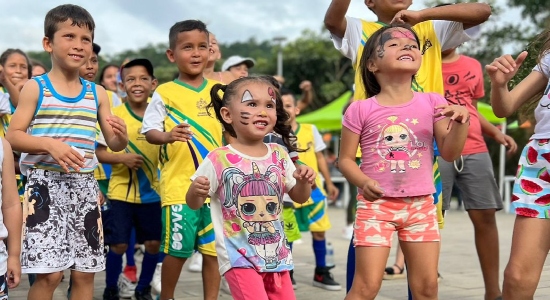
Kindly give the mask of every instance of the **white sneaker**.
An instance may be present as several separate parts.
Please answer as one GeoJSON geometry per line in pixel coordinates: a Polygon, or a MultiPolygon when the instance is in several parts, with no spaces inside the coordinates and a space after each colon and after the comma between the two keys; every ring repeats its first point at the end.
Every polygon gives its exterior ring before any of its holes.
{"type": "Polygon", "coordinates": [[[152,293],[158,295],[160,295],[161,291],[161,279],[162,263],[158,263],[155,270],[152,281],[151,280],[152,293]]]}
{"type": "Polygon", "coordinates": [[[202,254],[198,252],[195,252],[192,256],[189,263],[188,270],[191,272],[196,272],[198,273],[202,272],[202,260],[203,262],[202,254]]]}
{"type": "Polygon", "coordinates": [[[228,283],[224,277],[222,275],[221,279],[220,290],[226,294],[229,295],[231,295],[230,289],[228,283]]]}
{"type": "Polygon", "coordinates": [[[297,239],[299,240],[296,240],[292,243],[295,244],[303,244],[303,243],[302,239],[297,239]]]}
{"type": "Polygon", "coordinates": [[[119,277],[118,281],[119,297],[122,298],[131,298],[135,293],[136,284],[132,283],[123,273],[119,277]]]}

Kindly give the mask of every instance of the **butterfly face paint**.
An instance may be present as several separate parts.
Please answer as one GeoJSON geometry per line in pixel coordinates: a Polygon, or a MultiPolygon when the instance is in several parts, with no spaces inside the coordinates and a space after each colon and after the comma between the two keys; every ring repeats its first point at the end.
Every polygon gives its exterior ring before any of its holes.
{"type": "Polygon", "coordinates": [[[381,36],[379,42],[379,46],[377,50],[377,55],[379,58],[383,58],[385,53],[384,46],[387,42],[393,39],[400,39],[404,38],[412,40],[414,43],[414,45],[406,45],[403,47],[407,50],[411,50],[413,46],[418,46],[418,42],[414,35],[410,30],[405,29],[393,28],[395,29],[390,29],[384,32],[381,36]]]}
{"type": "Polygon", "coordinates": [[[268,94],[271,98],[271,100],[275,105],[276,103],[275,90],[274,92],[273,88],[269,87],[268,88],[268,94]]]}

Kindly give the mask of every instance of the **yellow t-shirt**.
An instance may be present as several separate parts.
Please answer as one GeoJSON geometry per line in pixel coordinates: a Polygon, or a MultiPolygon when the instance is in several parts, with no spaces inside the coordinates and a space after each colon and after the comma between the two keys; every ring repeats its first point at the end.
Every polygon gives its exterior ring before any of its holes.
{"type": "MultiPolygon", "coordinates": [[[[106,164],[98,163],[97,167],[94,171],[94,176],[96,180],[107,180],[110,178],[112,170],[110,165],[106,164]]],[[[111,110],[115,107],[116,107],[120,106],[121,102],[117,95],[113,92],[109,90],[106,90],[108,97],[111,110]]],[[[98,122],[96,125],[96,135],[98,140],[101,134],[101,130],[98,122]]]]}
{"type": "MultiPolygon", "coordinates": [[[[319,172],[317,157],[316,153],[319,146],[315,141],[315,134],[313,125],[309,124],[298,124],[298,128],[295,132],[295,136],[297,137],[297,145],[298,149],[308,149],[304,152],[299,152],[299,161],[312,168],[316,172],[317,176],[315,182],[318,190],[311,194],[318,198],[326,198],[326,193],[323,187],[323,183],[320,176],[318,176],[319,172]]],[[[322,199],[314,199],[313,200],[311,196],[308,201],[302,204],[295,203],[295,207],[308,206],[322,199]]]]}
{"type": "Polygon", "coordinates": [[[111,177],[109,183],[108,198],[133,203],[151,203],[160,201],[160,196],[158,192],[159,185],[158,174],[159,152],[160,146],[151,144],[146,141],[145,135],[141,133],[142,123],[143,119],[135,114],[127,103],[112,109],[113,114],[121,118],[125,121],[127,129],[129,141],[128,145],[125,150],[117,153],[132,153],[140,155],[145,159],[141,167],[136,171],[129,168],[123,164],[117,164],[111,165],[112,169],[111,177]]]}
{"type": "Polygon", "coordinates": [[[188,123],[193,134],[192,140],[185,143],[177,142],[161,146],[160,153],[160,189],[162,206],[178,204],[184,204],[187,191],[191,183],[191,177],[210,151],[222,146],[222,126],[215,117],[215,113],[211,111],[212,117],[208,113],[206,107],[211,102],[210,91],[212,86],[218,82],[205,79],[200,87],[196,88],[177,80],[160,85],[155,92],[144,116],[143,133],[155,128],[160,131],[169,132],[178,124],[184,122],[188,123]]]}

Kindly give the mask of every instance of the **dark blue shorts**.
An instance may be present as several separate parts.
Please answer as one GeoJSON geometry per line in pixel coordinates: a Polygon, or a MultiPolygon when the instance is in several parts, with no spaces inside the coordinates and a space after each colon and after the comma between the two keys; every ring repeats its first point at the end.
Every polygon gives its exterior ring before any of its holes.
{"type": "Polygon", "coordinates": [[[143,244],[146,241],[160,241],[162,228],[161,221],[161,206],[160,202],[139,204],[115,200],[110,200],[110,208],[103,212],[104,233],[105,237],[105,244],[109,245],[122,244],[128,244],[132,229],[135,228],[136,232],[136,239],[139,244],[143,244]]]}

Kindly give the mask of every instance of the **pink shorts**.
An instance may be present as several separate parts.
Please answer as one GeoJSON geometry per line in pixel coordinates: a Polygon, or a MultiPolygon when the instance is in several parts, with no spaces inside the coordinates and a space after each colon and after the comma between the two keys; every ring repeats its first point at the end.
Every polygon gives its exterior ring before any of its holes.
{"type": "Polygon", "coordinates": [[[296,299],[289,273],[289,271],[268,273],[260,273],[251,268],[232,268],[223,275],[227,281],[231,292],[232,297],[236,300],[284,300],[288,299],[292,300],[296,299]]]}
{"type": "Polygon", "coordinates": [[[432,195],[415,197],[397,198],[382,198],[372,202],[364,199],[361,194],[357,196],[358,200],[354,232],[355,236],[354,243],[355,246],[373,247],[391,247],[393,232],[397,231],[399,240],[410,242],[433,242],[440,241],[440,236],[437,219],[436,209],[432,195]]]}

